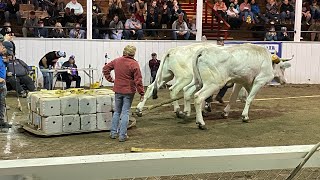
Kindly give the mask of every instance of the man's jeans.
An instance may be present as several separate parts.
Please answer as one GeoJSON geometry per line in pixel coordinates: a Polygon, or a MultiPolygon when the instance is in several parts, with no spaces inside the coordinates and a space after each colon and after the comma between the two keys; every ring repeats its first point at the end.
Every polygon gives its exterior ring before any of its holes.
{"type": "Polygon", "coordinates": [[[52,88],[53,84],[53,73],[51,72],[43,72],[41,70],[46,68],[42,67],[44,66],[40,66],[40,70],[42,73],[43,77],[43,82],[44,88],[48,90],[52,90],[53,86],[52,88]]]}
{"type": "Polygon", "coordinates": [[[112,122],[111,132],[111,136],[116,136],[114,135],[119,134],[119,139],[125,139],[127,135],[127,128],[129,121],[129,113],[131,106],[133,100],[134,94],[125,94],[115,93],[115,111],[113,115],[112,122]],[[121,116],[121,121],[120,119],[121,116]]]}
{"type": "Polygon", "coordinates": [[[0,87],[0,124],[4,122],[5,112],[6,109],[5,100],[7,94],[7,90],[6,85],[4,85],[0,87]]]}

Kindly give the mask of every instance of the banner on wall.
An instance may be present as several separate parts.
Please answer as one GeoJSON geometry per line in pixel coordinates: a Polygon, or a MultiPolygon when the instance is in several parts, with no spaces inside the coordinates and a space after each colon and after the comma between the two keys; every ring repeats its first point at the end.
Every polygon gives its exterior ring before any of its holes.
{"type": "Polygon", "coordinates": [[[225,46],[237,44],[249,43],[263,46],[267,48],[270,52],[271,53],[277,52],[277,54],[279,57],[283,57],[281,56],[282,54],[282,42],[256,42],[240,41],[234,41],[236,42],[230,41],[231,42],[225,41],[225,46]]]}

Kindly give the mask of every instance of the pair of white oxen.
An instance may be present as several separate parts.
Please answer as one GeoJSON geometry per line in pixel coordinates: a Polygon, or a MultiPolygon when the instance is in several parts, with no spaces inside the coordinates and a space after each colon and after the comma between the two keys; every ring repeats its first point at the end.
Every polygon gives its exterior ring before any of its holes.
{"type": "Polygon", "coordinates": [[[136,113],[141,116],[143,108],[147,99],[151,97],[157,98],[157,89],[175,77],[175,83],[169,88],[170,92],[170,97],[173,99],[177,98],[178,93],[183,89],[184,93],[184,109],[182,113],[177,101],[173,101],[174,110],[178,117],[183,114],[190,117],[191,109],[191,98],[194,93],[195,108],[196,110],[196,122],[200,129],[206,129],[202,114],[202,109],[204,100],[220,89],[227,83],[235,83],[231,97],[229,102],[224,109],[223,116],[227,118],[232,104],[236,102],[237,97],[241,88],[244,87],[248,94],[242,114],[242,118],[243,122],[248,122],[249,118],[248,113],[250,105],[260,88],[273,79],[282,84],[286,82],[284,75],[284,69],[290,67],[290,63],[284,62],[291,59],[281,59],[277,56],[271,54],[266,48],[257,45],[249,44],[236,45],[228,47],[215,45],[207,43],[199,43],[190,45],[178,47],[170,49],[164,57],[161,63],[154,82],[147,89],[144,100],[137,105],[136,113]]]}

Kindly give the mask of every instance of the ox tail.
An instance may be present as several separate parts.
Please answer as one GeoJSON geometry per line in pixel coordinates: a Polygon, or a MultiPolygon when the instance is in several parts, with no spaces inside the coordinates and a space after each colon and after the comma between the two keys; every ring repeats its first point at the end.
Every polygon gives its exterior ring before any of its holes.
{"type": "Polygon", "coordinates": [[[158,70],[156,76],[154,83],[154,89],[153,87],[152,97],[153,99],[157,99],[158,97],[157,95],[158,89],[162,82],[160,81],[162,81],[162,77],[163,67],[167,58],[169,58],[169,55],[171,51],[170,49],[165,55],[162,61],[161,62],[158,70]]]}
{"type": "Polygon", "coordinates": [[[201,80],[200,72],[198,64],[199,64],[199,59],[202,55],[203,52],[205,48],[202,48],[198,50],[194,55],[192,59],[193,61],[192,60],[193,65],[192,63],[194,77],[194,81],[196,86],[201,88],[203,85],[202,78],[201,80]]]}

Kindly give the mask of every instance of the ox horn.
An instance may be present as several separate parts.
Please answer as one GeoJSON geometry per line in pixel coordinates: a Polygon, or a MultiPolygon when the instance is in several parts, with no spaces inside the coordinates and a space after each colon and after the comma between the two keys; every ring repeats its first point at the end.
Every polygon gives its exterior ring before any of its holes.
{"type": "Polygon", "coordinates": [[[282,60],[283,62],[292,60],[294,57],[294,56],[293,54],[291,58],[280,58],[281,62],[282,60]]]}

